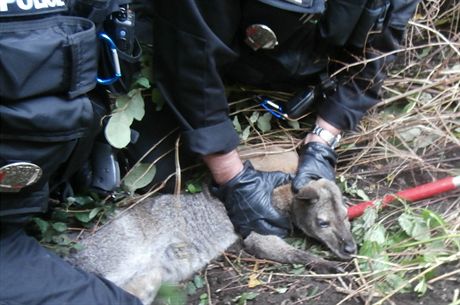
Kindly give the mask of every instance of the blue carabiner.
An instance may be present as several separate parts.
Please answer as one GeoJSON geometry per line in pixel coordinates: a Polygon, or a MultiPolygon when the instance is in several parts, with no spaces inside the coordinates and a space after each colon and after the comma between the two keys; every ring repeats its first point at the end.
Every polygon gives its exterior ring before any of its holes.
{"type": "Polygon", "coordinates": [[[99,38],[107,43],[112,55],[112,59],[114,67],[114,71],[115,73],[113,77],[103,79],[98,77],[97,78],[97,82],[102,85],[109,85],[115,82],[122,76],[121,71],[118,54],[117,52],[117,48],[115,44],[111,38],[105,33],[101,31],[98,35],[99,38]]]}
{"type": "Polygon", "coordinates": [[[282,107],[281,106],[266,98],[263,98],[261,103],[260,101],[260,105],[274,116],[279,119],[281,119],[286,120],[287,116],[288,115],[284,112],[282,107]]]}

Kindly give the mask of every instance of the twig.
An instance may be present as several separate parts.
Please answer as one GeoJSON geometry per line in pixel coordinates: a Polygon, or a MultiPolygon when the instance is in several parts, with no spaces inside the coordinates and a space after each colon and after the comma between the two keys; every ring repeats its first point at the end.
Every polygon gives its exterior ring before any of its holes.
{"type": "Polygon", "coordinates": [[[204,275],[205,281],[208,297],[208,305],[212,305],[212,301],[210,285],[208,279],[207,274],[207,270],[206,268],[204,275]]]}

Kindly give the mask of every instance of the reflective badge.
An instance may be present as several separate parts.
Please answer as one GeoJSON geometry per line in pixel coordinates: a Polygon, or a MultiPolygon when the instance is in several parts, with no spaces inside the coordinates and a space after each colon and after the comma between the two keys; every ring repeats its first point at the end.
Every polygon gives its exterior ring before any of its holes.
{"type": "Polygon", "coordinates": [[[259,49],[272,49],[279,44],[275,33],[268,26],[261,24],[254,24],[246,27],[246,36],[245,43],[249,46],[255,51],[259,49]]]}
{"type": "Polygon", "coordinates": [[[0,168],[0,192],[18,192],[25,187],[33,184],[38,181],[42,174],[42,169],[38,166],[32,163],[24,162],[17,162],[15,163],[8,164],[0,168]]]}

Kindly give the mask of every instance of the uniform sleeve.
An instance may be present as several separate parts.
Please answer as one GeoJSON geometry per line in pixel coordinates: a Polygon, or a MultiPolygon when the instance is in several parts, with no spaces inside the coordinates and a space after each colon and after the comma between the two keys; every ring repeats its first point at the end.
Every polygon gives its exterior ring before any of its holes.
{"type": "Polygon", "coordinates": [[[327,95],[325,101],[318,106],[318,115],[336,127],[345,130],[350,130],[354,129],[361,119],[371,107],[378,103],[380,99],[380,90],[386,76],[385,72],[387,65],[393,62],[396,58],[396,54],[385,56],[381,55],[401,48],[400,44],[403,39],[406,26],[408,21],[414,13],[417,5],[419,1],[392,0],[390,3],[388,21],[387,25],[381,33],[377,34],[371,34],[364,50],[348,47],[340,52],[341,56],[335,57],[334,61],[338,62],[352,64],[363,59],[367,62],[350,68],[337,74],[337,89],[327,95]]]}
{"type": "Polygon", "coordinates": [[[167,0],[154,0],[154,73],[158,87],[167,103],[179,119],[185,144],[190,151],[200,155],[205,155],[215,153],[223,153],[233,150],[239,143],[239,138],[228,115],[228,104],[220,72],[223,67],[237,58],[237,53],[232,49],[232,44],[240,19],[239,1],[229,0],[211,1],[203,0],[171,1],[167,0]]]}

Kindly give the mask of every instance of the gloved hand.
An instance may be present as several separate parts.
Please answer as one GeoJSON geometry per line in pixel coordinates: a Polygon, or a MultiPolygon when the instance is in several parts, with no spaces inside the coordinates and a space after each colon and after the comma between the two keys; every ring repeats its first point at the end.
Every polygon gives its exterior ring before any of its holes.
{"type": "Polygon", "coordinates": [[[244,238],[252,231],[265,235],[276,235],[280,237],[285,237],[290,229],[290,222],[288,216],[282,216],[272,205],[272,193],[275,188],[291,181],[291,175],[281,172],[264,172],[255,170],[250,162],[246,160],[243,170],[235,177],[223,185],[211,187],[211,192],[223,202],[227,210],[229,216],[236,229],[244,238]]]}
{"type": "Polygon", "coordinates": [[[316,180],[323,178],[334,181],[335,179],[335,168],[337,160],[337,155],[334,150],[325,144],[317,142],[308,142],[302,149],[296,175],[293,180],[292,187],[293,192],[296,193],[305,185],[312,180],[316,180]]]}

